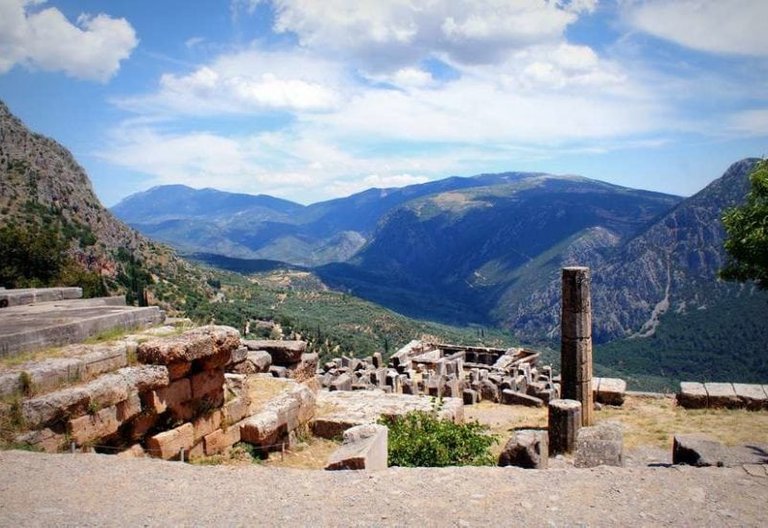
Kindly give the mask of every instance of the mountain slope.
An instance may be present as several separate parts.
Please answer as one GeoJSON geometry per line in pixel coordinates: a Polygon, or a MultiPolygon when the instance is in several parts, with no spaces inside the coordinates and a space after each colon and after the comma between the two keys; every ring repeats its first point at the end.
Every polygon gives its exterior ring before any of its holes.
{"type": "Polygon", "coordinates": [[[509,174],[503,183],[434,194],[409,202],[391,212],[383,219],[369,244],[346,266],[328,266],[317,270],[329,284],[350,288],[354,293],[413,315],[429,316],[436,307],[457,306],[450,319],[488,321],[490,312],[515,288],[534,295],[543,284],[541,279],[562,257],[581,245],[602,252],[633,236],[653,220],[679,202],[677,197],[629,189],[579,177],[558,177],[547,175],[509,174]],[[393,288],[413,293],[399,296],[395,305],[388,304],[387,291],[393,288]],[[366,282],[361,274],[376,273],[366,282]]]}
{"type": "Polygon", "coordinates": [[[151,300],[156,300],[168,309],[181,305],[188,294],[205,295],[204,280],[194,275],[198,272],[181,260],[168,248],[152,242],[118,220],[102,206],[94,193],[87,175],[66,149],[54,141],[32,132],[0,101],[0,222],[6,236],[23,236],[28,233],[44,234],[56,243],[61,242],[65,251],[82,270],[103,283],[103,287],[114,293],[126,293],[130,299],[144,300],[144,290],[151,300]]]}

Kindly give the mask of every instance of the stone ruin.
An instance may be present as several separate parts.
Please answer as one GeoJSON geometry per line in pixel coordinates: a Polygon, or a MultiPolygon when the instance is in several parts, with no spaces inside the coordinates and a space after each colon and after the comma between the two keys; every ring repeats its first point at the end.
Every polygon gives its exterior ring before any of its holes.
{"type": "Polygon", "coordinates": [[[511,348],[507,349],[439,344],[414,340],[393,354],[386,366],[380,353],[363,359],[341,357],[325,363],[318,371],[321,386],[331,391],[350,391],[379,389],[387,393],[413,395],[424,395],[442,398],[459,398],[468,406],[482,401],[533,406],[542,406],[559,395],[559,382],[553,376],[551,366],[538,367],[537,362],[540,353],[522,348],[511,348]]]}

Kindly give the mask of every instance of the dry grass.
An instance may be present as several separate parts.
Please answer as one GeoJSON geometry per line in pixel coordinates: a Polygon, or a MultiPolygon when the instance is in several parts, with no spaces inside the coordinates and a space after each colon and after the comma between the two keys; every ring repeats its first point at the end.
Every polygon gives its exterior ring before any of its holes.
{"type": "MultiPolygon", "coordinates": [[[[595,413],[596,421],[613,420],[624,424],[624,444],[626,448],[651,447],[670,449],[674,434],[691,433],[705,433],[727,445],[737,445],[751,442],[768,443],[768,411],[757,412],[742,410],[710,409],[690,410],[677,406],[672,398],[655,399],[651,398],[628,397],[622,407],[604,407],[595,413]]],[[[514,430],[526,428],[547,428],[547,408],[532,408],[485,403],[465,408],[465,418],[469,420],[475,419],[489,427],[490,432],[499,435],[500,443],[495,446],[494,451],[499,452],[514,430]]]]}
{"type": "Polygon", "coordinates": [[[324,469],[328,462],[329,458],[334,451],[339,448],[341,443],[317,437],[310,436],[306,438],[295,447],[290,450],[286,450],[284,454],[280,452],[274,452],[270,453],[269,459],[263,462],[266,466],[302,469],[324,469]]]}

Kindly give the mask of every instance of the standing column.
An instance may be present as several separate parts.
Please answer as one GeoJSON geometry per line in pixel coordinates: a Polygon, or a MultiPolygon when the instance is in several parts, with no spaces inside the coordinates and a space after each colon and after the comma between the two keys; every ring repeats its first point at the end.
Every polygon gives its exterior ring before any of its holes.
{"type": "Polygon", "coordinates": [[[583,426],[593,425],[592,359],[591,316],[590,281],[590,270],[586,267],[567,267],[562,269],[561,353],[561,398],[575,400],[581,402],[581,417],[583,426]]]}

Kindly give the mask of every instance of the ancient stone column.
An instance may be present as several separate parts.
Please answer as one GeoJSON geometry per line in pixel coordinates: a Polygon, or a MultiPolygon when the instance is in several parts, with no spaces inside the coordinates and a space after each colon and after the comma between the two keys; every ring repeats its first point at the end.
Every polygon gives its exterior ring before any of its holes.
{"type": "Polygon", "coordinates": [[[552,456],[563,453],[569,453],[574,451],[576,443],[577,434],[582,422],[582,406],[580,402],[570,399],[552,400],[548,405],[549,454],[552,456]]]}
{"type": "Polygon", "coordinates": [[[586,267],[567,267],[562,269],[561,356],[561,397],[581,402],[581,417],[583,426],[593,425],[592,358],[590,279],[590,270],[586,267]]]}

